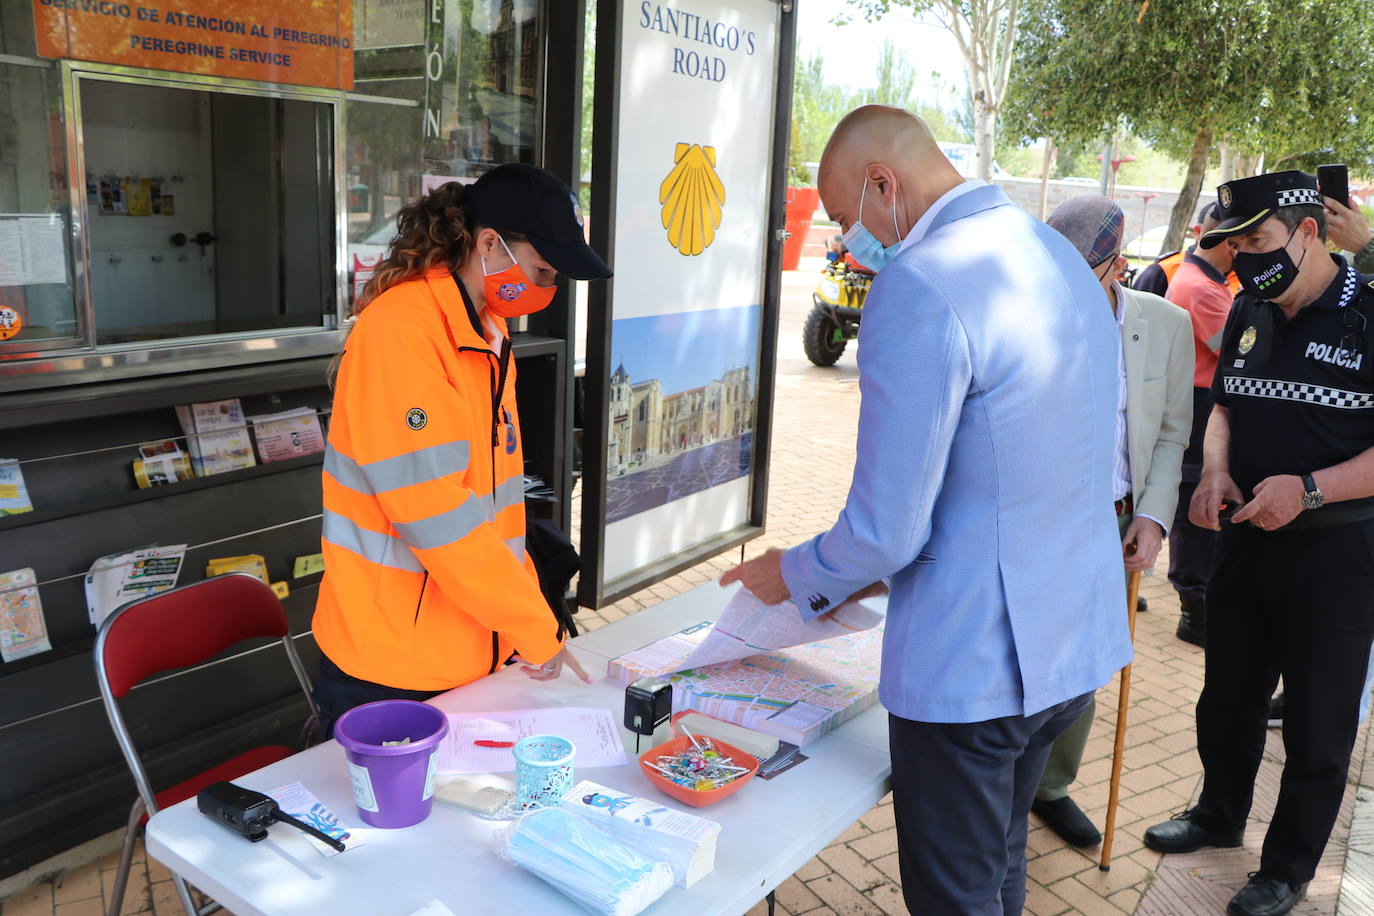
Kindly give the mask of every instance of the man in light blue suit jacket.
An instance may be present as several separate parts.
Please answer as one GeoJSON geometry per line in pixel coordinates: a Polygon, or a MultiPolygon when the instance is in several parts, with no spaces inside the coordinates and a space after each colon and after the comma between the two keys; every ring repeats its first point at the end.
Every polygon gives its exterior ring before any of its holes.
{"type": "Polygon", "coordinates": [[[866,301],[859,351],[862,396],[854,477],[844,511],[830,530],[784,553],[771,552],[727,574],[768,602],[791,596],[808,615],[821,615],[879,580],[891,578],[879,695],[890,717],[894,794],[904,895],[912,912],[940,914],[1019,914],[1024,903],[1026,818],[1051,743],[1084,709],[1091,693],[1132,658],[1123,605],[1121,547],[1112,506],[1118,333],[1108,309],[1084,307],[1101,300],[1101,288],[1081,256],[1061,235],[1010,204],[1000,189],[960,178],[919,120],[901,110],[868,105],[846,116],[829,143],[819,171],[822,200],[860,261],[880,270],[866,301]]]}

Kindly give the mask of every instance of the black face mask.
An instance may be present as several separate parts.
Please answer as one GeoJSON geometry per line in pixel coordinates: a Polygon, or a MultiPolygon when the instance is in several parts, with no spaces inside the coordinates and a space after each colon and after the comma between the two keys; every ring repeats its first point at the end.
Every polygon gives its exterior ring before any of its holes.
{"type": "Polygon", "coordinates": [[[1286,242],[1276,249],[1264,253],[1238,252],[1234,255],[1233,269],[1245,292],[1262,299],[1271,300],[1280,296],[1291,287],[1299,272],[1301,260],[1295,264],[1286,247],[1297,231],[1295,226],[1286,242]]]}

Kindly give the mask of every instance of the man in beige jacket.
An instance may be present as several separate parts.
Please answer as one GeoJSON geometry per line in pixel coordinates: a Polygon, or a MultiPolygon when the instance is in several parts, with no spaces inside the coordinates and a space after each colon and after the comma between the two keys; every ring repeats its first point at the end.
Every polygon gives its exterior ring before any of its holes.
{"type": "MultiPolygon", "coordinates": [[[[1067,237],[1085,258],[1101,282],[1106,299],[1082,304],[1086,308],[1110,307],[1120,329],[1117,443],[1112,456],[1115,510],[1122,538],[1124,567],[1127,571],[1152,569],[1175,511],[1183,456],[1191,432],[1194,352],[1191,320],[1187,312],[1156,295],[1123,287],[1116,278],[1127,264],[1121,254],[1124,219],[1121,209],[1103,196],[1075,197],[1058,207],[1046,222],[1067,237]]],[[[1032,810],[1069,844],[1093,846],[1102,840],[1098,830],[1068,795],[1068,787],[1076,777],[1093,720],[1093,704],[1054,743],[1032,810]]]]}

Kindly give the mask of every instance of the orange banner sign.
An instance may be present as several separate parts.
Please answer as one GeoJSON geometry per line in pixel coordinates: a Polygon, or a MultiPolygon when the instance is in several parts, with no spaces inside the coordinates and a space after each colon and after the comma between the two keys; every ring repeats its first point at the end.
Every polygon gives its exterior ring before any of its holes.
{"type": "Polygon", "coordinates": [[[277,83],[347,89],[353,86],[352,0],[150,0],[140,3],[117,0],[33,0],[38,54],[44,56],[277,83]]]}

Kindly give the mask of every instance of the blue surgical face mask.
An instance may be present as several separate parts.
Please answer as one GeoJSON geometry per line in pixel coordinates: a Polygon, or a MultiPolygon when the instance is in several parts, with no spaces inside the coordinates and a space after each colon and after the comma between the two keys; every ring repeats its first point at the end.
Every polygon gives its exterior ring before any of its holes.
{"type": "Polygon", "coordinates": [[[865,177],[858,214],[854,222],[842,238],[843,244],[860,264],[876,272],[880,270],[896,257],[902,245],[902,236],[897,222],[895,193],[892,209],[893,227],[898,239],[893,245],[884,247],[862,223],[862,209],[869,179],[865,177]]]}

